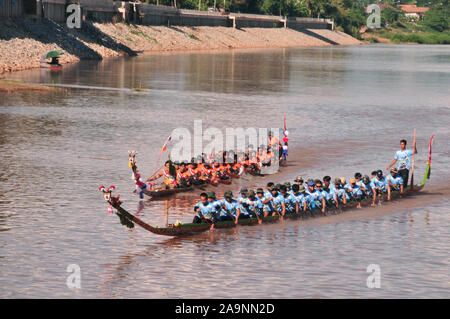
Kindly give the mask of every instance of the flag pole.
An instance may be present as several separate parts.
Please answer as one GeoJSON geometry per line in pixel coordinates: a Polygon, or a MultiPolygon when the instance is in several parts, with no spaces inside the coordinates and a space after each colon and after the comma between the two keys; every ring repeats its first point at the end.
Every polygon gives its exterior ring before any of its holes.
{"type": "Polygon", "coordinates": [[[416,141],[416,129],[414,129],[413,142],[413,152],[412,156],[411,171],[411,190],[413,190],[414,186],[414,173],[415,159],[416,141]]]}

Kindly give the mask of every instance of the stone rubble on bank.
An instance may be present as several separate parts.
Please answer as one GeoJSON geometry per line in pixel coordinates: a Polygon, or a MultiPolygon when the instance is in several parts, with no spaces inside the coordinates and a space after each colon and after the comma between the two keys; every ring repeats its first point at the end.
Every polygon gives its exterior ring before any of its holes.
{"type": "Polygon", "coordinates": [[[310,32],[301,32],[290,29],[278,28],[251,28],[237,29],[222,27],[176,27],[131,25],[122,23],[100,23],[84,22],[80,30],[68,28],[48,20],[43,20],[40,24],[30,18],[15,18],[13,19],[1,19],[0,24],[0,74],[13,71],[39,67],[41,56],[52,50],[57,50],[65,52],[60,59],[61,64],[74,62],[84,59],[102,59],[108,57],[124,55],[134,55],[145,52],[200,50],[217,50],[235,48],[267,48],[301,46],[329,46],[333,43],[341,45],[349,45],[362,44],[359,40],[341,32],[328,30],[307,30],[310,32]]]}

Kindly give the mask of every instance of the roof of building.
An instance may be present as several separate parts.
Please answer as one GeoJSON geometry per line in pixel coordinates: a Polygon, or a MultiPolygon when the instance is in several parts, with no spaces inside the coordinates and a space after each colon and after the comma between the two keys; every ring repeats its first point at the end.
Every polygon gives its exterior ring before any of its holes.
{"type": "Polygon", "coordinates": [[[408,13],[424,13],[428,11],[430,9],[426,7],[418,7],[415,5],[399,5],[399,6],[403,12],[408,13]]]}
{"type": "Polygon", "coordinates": [[[379,6],[381,10],[388,8],[395,10],[397,9],[395,8],[391,5],[390,4],[386,4],[382,3],[384,4],[378,4],[378,6],[379,6]]]}

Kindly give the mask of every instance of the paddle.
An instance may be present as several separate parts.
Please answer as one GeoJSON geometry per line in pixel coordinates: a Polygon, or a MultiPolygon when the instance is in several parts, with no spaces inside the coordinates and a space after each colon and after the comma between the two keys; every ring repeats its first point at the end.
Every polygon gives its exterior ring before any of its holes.
{"type": "Polygon", "coordinates": [[[225,206],[226,205],[222,204],[222,208],[223,208],[227,215],[227,216],[231,217],[234,222],[235,222],[236,219],[235,218],[231,213],[225,206]]]}
{"type": "MultiPolygon", "coordinates": [[[[252,205],[254,206],[255,210],[255,214],[257,218],[258,222],[258,224],[262,224],[262,220],[259,216],[257,208],[255,205],[251,204],[252,205]]],[[[250,201],[253,202],[253,200],[250,201]]]]}
{"type": "Polygon", "coordinates": [[[277,208],[273,200],[273,197],[271,200],[273,206],[271,206],[275,208],[275,210],[280,218],[282,217],[277,208]]]}
{"type": "Polygon", "coordinates": [[[413,190],[414,186],[414,174],[415,158],[416,142],[416,129],[414,129],[413,144],[413,150],[411,166],[411,190],[413,190]]]}

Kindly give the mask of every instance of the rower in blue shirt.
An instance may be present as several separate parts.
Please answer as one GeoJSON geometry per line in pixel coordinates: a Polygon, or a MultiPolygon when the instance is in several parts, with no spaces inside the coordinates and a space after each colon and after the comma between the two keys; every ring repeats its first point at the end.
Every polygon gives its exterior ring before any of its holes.
{"type": "Polygon", "coordinates": [[[292,193],[287,193],[287,191],[284,195],[282,190],[282,194],[284,198],[286,213],[292,214],[293,213],[299,214],[299,202],[298,202],[296,197],[294,194],[294,188],[297,189],[296,193],[299,195],[298,192],[298,185],[293,185],[292,188],[292,193]]]}
{"type": "Polygon", "coordinates": [[[320,183],[316,183],[316,185],[312,180],[308,182],[308,191],[310,195],[308,198],[309,199],[309,203],[308,203],[311,209],[312,210],[313,210],[317,207],[321,208],[322,213],[325,213],[326,207],[326,200],[321,191],[322,185],[321,181],[319,180],[320,183]]]}
{"type": "Polygon", "coordinates": [[[239,205],[237,200],[233,199],[233,193],[230,191],[226,191],[224,194],[224,200],[223,198],[221,202],[222,206],[222,209],[221,220],[235,220],[236,218],[237,210],[239,205]]]}
{"type": "MultiPolygon", "coordinates": [[[[275,211],[272,200],[273,198],[272,194],[271,189],[274,185],[274,183],[273,182],[269,182],[267,185],[267,189],[264,193],[264,199],[262,199],[262,203],[265,205],[267,205],[267,207],[265,207],[265,212],[274,213],[275,211]],[[268,211],[267,209],[268,207],[268,211]]],[[[269,216],[267,215],[263,216],[265,217],[269,216]]]]}
{"type": "Polygon", "coordinates": [[[304,185],[293,185],[293,192],[292,196],[294,196],[299,205],[299,210],[301,210],[304,212],[306,211],[308,207],[307,202],[308,201],[307,198],[306,189],[304,185]]]}
{"type": "Polygon", "coordinates": [[[262,217],[263,211],[263,205],[259,198],[257,197],[255,192],[252,190],[248,191],[247,205],[248,203],[247,210],[251,218],[258,218],[258,221],[261,221],[260,217],[262,217]]]}
{"type": "Polygon", "coordinates": [[[386,193],[388,194],[387,200],[390,200],[391,198],[390,194],[391,192],[389,185],[389,184],[386,179],[383,175],[383,171],[382,170],[378,170],[377,169],[376,174],[374,181],[376,187],[379,194],[386,193]]]}
{"type": "Polygon", "coordinates": [[[354,177],[356,181],[356,185],[361,189],[363,198],[367,198],[366,193],[368,190],[366,188],[365,184],[363,182],[362,178],[362,174],[358,172],[356,173],[355,173],[354,177]]]}
{"type": "Polygon", "coordinates": [[[374,183],[369,177],[368,175],[365,175],[362,180],[364,185],[365,191],[364,191],[367,197],[372,198],[372,202],[371,206],[375,206],[376,196],[376,187],[374,183]]]}
{"type": "Polygon", "coordinates": [[[261,201],[262,207],[263,216],[266,217],[272,212],[272,209],[271,202],[272,197],[269,191],[270,198],[267,198],[262,188],[258,188],[256,193],[259,200],[261,201]]]}
{"type": "Polygon", "coordinates": [[[291,186],[292,187],[290,182],[285,182],[287,183],[284,183],[285,188],[286,186],[286,191],[288,195],[292,194],[292,190],[291,186]]]}
{"type": "Polygon", "coordinates": [[[209,202],[208,206],[211,214],[214,215],[214,219],[217,221],[218,220],[220,220],[220,218],[222,210],[222,205],[221,201],[218,200],[217,201],[215,192],[211,192],[213,191],[207,193],[208,197],[208,202],[209,202]]]}
{"type": "Polygon", "coordinates": [[[355,178],[354,178],[350,180],[350,189],[353,199],[354,199],[358,202],[357,207],[357,208],[361,208],[361,201],[364,197],[364,193],[361,189],[357,184],[357,182],[355,178]]]}
{"type": "Polygon", "coordinates": [[[401,194],[403,194],[404,188],[403,181],[402,177],[398,174],[398,169],[394,167],[395,168],[391,168],[390,173],[387,177],[386,175],[386,180],[392,190],[400,191],[401,194]]]}
{"type": "Polygon", "coordinates": [[[240,195],[237,200],[238,202],[238,206],[236,218],[235,222],[237,225],[239,218],[243,219],[250,218],[249,212],[248,209],[248,190],[246,187],[242,187],[240,191],[240,195]]]}
{"type": "MultiPolygon", "coordinates": [[[[280,216],[284,216],[285,212],[285,207],[284,198],[279,192],[278,188],[274,185],[271,189],[272,199],[272,205],[274,209],[274,211],[272,215],[279,214],[280,216]]],[[[284,190],[284,192],[286,192],[286,188],[282,185],[284,190]]]]}
{"type": "Polygon", "coordinates": [[[333,199],[334,203],[338,208],[340,203],[344,204],[345,205],[350,198],[347,193],[345,189],[341,187],[341,178],[336,178],[334,182],[334,188],[331,192],[333,199]]]}
{"type": "Polygon", "coordinates": [[[320,192],[325,199],[327,206],[330,202],[331,204],[332,196],[329,191],[328,184],[325,188],[323,183],[320,179],[316,179],[318,180],[315,180],[316,189],[320,192]],[[319,187],[316,186],[320,185],[319,186],[319,187]]]}
{"type": "Polygon", "coordinates": [[[193,223],[202,223],[206,222],[213,223],[215,222],[215,216],[210,209],[210,207],[208,199],[208,194],[206,193],[201,193],[200,196],[200,202],[199,202],[194,206],[194,210],[196,213],[195,217],[194,215],[193,223]]]}
{"type": "MultiPolygon", "coordinates": [[[[323,189],[327,191],[328,192],[332,189],[331,186],[332,182],[331,181],[331,177],[327,175],[323,177],[323,189]]],[[[333,186],[334,188],[334,185],[333,186]]]]}

